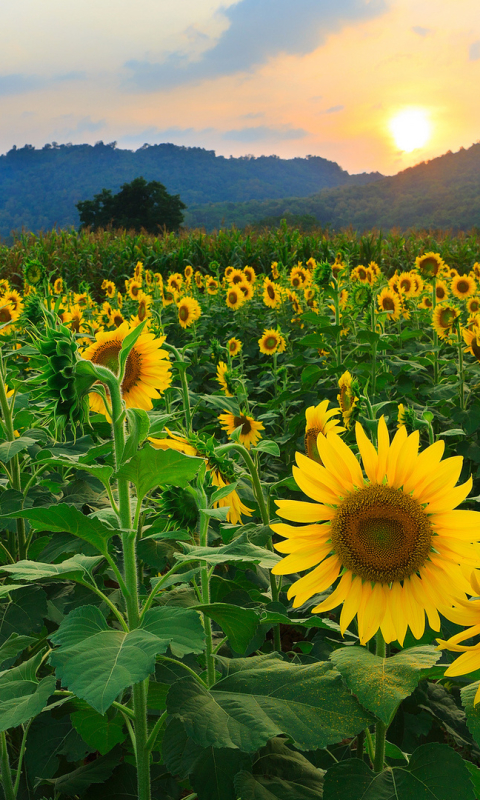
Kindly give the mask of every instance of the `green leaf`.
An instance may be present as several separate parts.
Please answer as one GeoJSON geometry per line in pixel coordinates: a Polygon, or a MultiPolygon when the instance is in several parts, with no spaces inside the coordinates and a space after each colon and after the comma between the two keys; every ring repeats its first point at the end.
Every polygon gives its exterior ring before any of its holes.
{"type": "Polygon", "coordinates": [[[36,443],[34,439],[27,437],[20,437],[12,441],[6,441],[0,444],[0,462],[7,463],[16,455],[36,443]]]}
{"type": "Polygon", "coordinates": [[[53,458],[48,457],[44,458],[37,458],[37,462],[44,464],[51,464],[57,466],[62,465],[89,473],[100,480],[107,487],[114,471],[112,466],[107,465],[87,464],[76,459],[62,458],[57,457],[53,458]]]}
{"type": "Polygon", "coordinates": [[[89,753],[89,748],[72,726],[68,715],[58,718],[51,710],[46,710],[33,721],[28,734],[28,742],[25,761],[28,775],[33,785],[38,779],[47,779],[53,777],[57,771],[60,761],[59,756],[64,755],[69,762],[82,760],[89,753]]]}
{"type": "Polygon", "coordinates": [[[358,704],[345,687],[340,674],[327,663],[299,666],[287,664],[279,660],[269,660],[267,665],[238,671],[221,680],[209,691],[189,677],[177,681],[172,687],[167,698],[167,709],[171,715],[181,720],[189,737],[202,747],[208,746],[237,748],[245,752],[254,752],[274,736],[283,733],[290,737],[298,749],[318,749],[356,734],[372,723],[372,717],[358,704]]]}
{"type": "Polygon", "coordinates": [[[126,441],[122,459],[123,464],[135,455],[140,445],[144,442],[148,435],[150,426],[150,418],[145,410],[132,408],[126,410],[129,434],[126,441]]]}
{"type": "Polygon", "coordinates": [[[103,755],[111,751],[115,745],[122,743],[125,739],[127,734],[124,730],[124,722],[122,716],[118,714],[110,720],[107,714],[103,716],[86,704],[85,707],[71,714],[71,722],[75,729],[86,743],[95,750],[97,750],[103,755]]]}
{"type": "Polygon", "coordinates": [[[14,659],[29,646],[37,641],[34,637],[22,635],[18,635],[17,633],[12,633],[9,637],[0,647],[0,667],[7,661],[14,659]]]}
{"type": "Polygon", "coordinates": [[[459,754],[445,744],[430,743],[416,749],[408,765],[388,769],[380,773],[373,773],[361,759],[350,759],[333,765],[326,773],[323,800],[424,800],[476,800],[467,766],[459,754]]]}
{"type": "Polygon", "coordinates": [[[123,380],[125,366],[130,353],[141,335],[146,324],[146,320],[144,320],[131,331],[123,340],[121,349],[118,356],[119,367],[118,372],[120,380],[123,380]]]}
{"type": "Polygon", "coordinates": [[[323,787],[323,770],[318,769],[302,754],[289,748],[286,741],[280,738],[275,738],[260,750],[253,766],[253,775],[245,771],[239,772],[235,779],[235,785],[240,800],[315,800],[322,797],[323,787]]]}
{"type": "Polygon", "coordinates": [[[154,668],[155,655],[165,653],[170,645],[175,656],[182,657],[187,653],[203,651],[203,631],[198,613],[184,608],[162,607],[148,610],[141,627],[127,633],[109,627],[97,606],[83,606],[69,613],[51,638],[52,642],[60,646],[50,655],[50,662],[56,669],[57,675],[62,683],[101,714],[105,713],[120,692],[129,686],[147,678],[154,668]]]}
{"type": "Polygon", "coordinates": [[[151,489],[161,486],[176,486],[185,488],[189,481],[193,479],[204,461],[200,458],[189,456],[173,450],[157,450],[150,446],[146,446],[135,454],[131,460],[120,468],[117,477],[125,478],[135,484],[140,501],[151,489]]]}
{"type": "Polygon", "coordinates": [[[199,509],[199,511],[208,517],[222,521],[226,521],[229,511],[229,507],[221,507],[217,509],[210,508],[204,509],[199,509]]]}
{"type": "MultiPolygon", "coordinates": [[[[58,564],[44,563],[26,560],[17,562],[13,565],[6,565],[1,567],[0,570],[10,573],[16,580],[37,581],[44,579],[81,581],[85,579],[87,575],[90,575],[94,567],[103,560],[101,556],[89,557],[81,554],[77,554],[70,558],[58,564]]],[[[3,587],[0,586],[0,594],[3,587]]]]}
{"type": "Polygon", "coordinates": [[[214,491],[210,497],[210,501],[212,505],[216,502],[223,498],[227,496],[233,491],[235,490],[238,484],[236,481],[235,483],[231,483],[214,491]]]}
{"type": "Polygon", "coordinates": [[[0,643],[4,642],[10,637],[12,633],[29,635],[40,631],[42,627],[44,618],[47,614],[46,594],[40,586],[28,586],[15,592],[10,603],[0,605],[0,643]]]}
{"type": "Polygon", "coordinates": [[[92,545],[104,555],[108,552],[108,540],[120,531],[108,527],[95,517],[84,515],[75,507],[64,503],[47,507],[36,507],[5,515],[8,518],[22,518],[27,519],[35,530],[53,532],[68,532],[86,541],[92,545]]]}
{"type": "Polygon", "coordinates": [[[15,668],[0,673],[0,732],[17,726],[27,721],[38,714],[46,706],[48,699],[55,690],[55,680],[53,676],[44,677],[39,683],[36,677],[36,672],[42,660],[42,652],[15,668]]]}
{"type": "Polygon", "coordinates": [[[346,648],[340,648],[331,654],[331,659],[345,680],[349,688],[358,698],[360,702],[386,724],[390,723],[401,701],[411,694],[427,671],[439,660],[441,654],[432,647],[416,647],[405,650],[389,658],[381,658],[369,652],[368,648],[355,646],[346,648]]]}
{"type": "Polygon", "coordinates": [[[480,704],[478,703],[474,706],[474,699],[480,683],[479,681],[478,681],[462,688],[460,692],[463,706],[466,714],[466,720],[468,728],[478,745],[480,742],[480,704]]]}
{"type": "Polygon", "coordinates": [[[266,568],[271,568],[282,559],[281,557],[263,548],[254,545],[250,543],[245,535],[241,535],[228,544],[217,548],[192,546],[182,542],[185,554],[176,553],[177,560],[182,561],[200,560],[213,565],[231,562],[247,562],[254,563],[266,568]]]}
{"type": "Polygon", "coordinates": [[[196,609],[201,611],[205,614],[213,619],[219,624],[226,635],[233,649],[237,652],[243,654],[246,650],[257,629],[260,621],[259,615],[254,609],[237,606],[219,602],[207,605],[202,605],[196,606],[196,609]]]}
{"type": "MultiPolygon", "coordinates": [[[[8,597],[11,592],[17,589],[25,588],[25,585],[21,584],[0,584],[0,599],[3,599],[4,597],[8,597]]],[[[3,569],[3,565],[0,569],[4,570],[3,569]]]]}
{"type": "Polygon", "coordinates": [[[269,440],[260,440],[254,449],[255,451],[267,453],[280,458],[280,449],[277,442],[269,440]]]}
{"type": "Polygon", "coordinates": [[[116,748],[105,755],[100,757],[70,772],[47,782],[54,785],[56,793],[72,796],[77,796],[84,793],[87,788],[93,784],[104,783],[111,775],[116,766],[120,763],[122,754],[120,748],[116,748]]]}

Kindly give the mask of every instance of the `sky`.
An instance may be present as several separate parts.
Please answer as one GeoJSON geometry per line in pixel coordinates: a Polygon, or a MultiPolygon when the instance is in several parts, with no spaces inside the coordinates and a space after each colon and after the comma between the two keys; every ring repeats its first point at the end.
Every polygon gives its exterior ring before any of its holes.
{"type": "Polygon", "coordinates": [[[295,0],[145,0],[23,0],[2,0],[0,19],[0,154],[28,143],[41,148],[46,142],[73,143],[117,142],[117,146],[134,150],[143,145],[166,142],[215,150],[218,155],[277,155],[285,159],[312,154],[335,161],[350,172],[378,171],[389,175],[413,165],[480,140],[480,17],[477,0],[295,0]]]}

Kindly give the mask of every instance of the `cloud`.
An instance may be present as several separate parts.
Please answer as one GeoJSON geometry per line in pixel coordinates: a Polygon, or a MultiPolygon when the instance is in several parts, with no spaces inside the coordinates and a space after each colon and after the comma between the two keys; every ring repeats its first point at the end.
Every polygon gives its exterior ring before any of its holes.
{"type": "Polygon", "coordinates": [[[0,96],[16,95],[28,92],[42,90],[53,84],[75,80],[80,80],[86,78],[86,73],[82,72],[70,72],[68,73],[61,73],[48,77],[36,75],[15,74],[11,74],[0,76],[0,96]]]}
{"type": "Polygon", "coordinates": [[[480,40],[476,41],[470,45],[469,52],[469,60],[471,61],[475,61],[480,59],[480,40]]]}
{"type": "Polygon", "coordinates": [[[422,37],[425,37],[432,33],[431,29],[420,26],[414,26],[411,28],[412,32],[413,32],[422,37]]]}
{"type": "Polygon", "coordinates": [[[390,0],[344,0],[341,4],[336,0],[304,0],[292,9],[291,0],[240,0],[223,11],[228,26],[215,43],[193,62],[183,53],[173,52],[161,63],[137,60],[129,60],[124,66],[131,72],[125,87],[143,91],[151,91],[170,88],[187,83],[198,83],[204,80],[251,70],[280,54],[302,55],[312,52],[324,42],[328,35],[355,21],[375,17],[387,11],[390,0]]]}
{"type": "Polygon", "coordinates": [[[288,125],[283,126],[266,126],[246,127],[239,129],[230,130],[223,133],[222,139],[229,141],[235,141],[249,143],[264,141],[275,141],[294,140],[303,138],[308,135],[308,131],[301,128],[292,128],[288,125]]]}
{"type": "Polygon", "coordinates": [[[179,141],[183,144],[185,140],[191,141],[195,144],[199,137],[214,132],[215,128],[209,127],[202,129],[196,129],[192,127],[186,128],[181,128],[173,126],[163,129],[152,126],[137,133],[127,134],[119,136],[119,142],[125,145],[135,145],[140,146],[146,143],[150,144],[169,143],[175,143],[179,141]]]}
{"type": "Polygon", "coordinates": [[[331,114],[339,112],[343,110],[344,110],[345,106],[343,105],[337,105],[335,106],[329,107],[328,109],[318,112],[321,114],[331,114]]]}
{"type": "Polygon", "coordinates": [[[55,135],[67,138],[76,136],[83,133],[88,133],[95,132],[101,129],[105,126],[105,118],[94,122],[89,115],[77,119],[72,113],[68,115],[63,115],[59,120],[66,126],[58,129],[55,135]]]}

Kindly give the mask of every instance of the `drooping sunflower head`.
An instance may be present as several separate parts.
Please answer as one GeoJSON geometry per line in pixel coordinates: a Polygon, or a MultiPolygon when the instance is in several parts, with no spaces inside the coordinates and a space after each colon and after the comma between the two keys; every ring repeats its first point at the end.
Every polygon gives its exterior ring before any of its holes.
{"type": "Polygon", "coordinates": [[[452,330],[460,314],[459,310],[455,307],[443,304],[435,307],[432,318],[432,326],[440,338],[445,338],[452,330]]]}
{"type": "Polygon", "coordinates": [[[58,295],[63,293],[64,289],[64,284],[63,279],[60,277],[54,281],[53,289],[54,293],[58,295]]]}
{"type": "Polygon", "coordinates": [[[401,303],[398,294],[396,293],[388,287],[384,287],[381,292],[377,296],[377,301],[380,312],[387,312],[390,319],[397,320],[400,318],[401,312],[401,303]]]}
{"type": "Polygon", "coordinates": [[[372,291],[368,282],[366,283],[361,283],[353,288],[351,294],[351,300],[354,308],[359,309],[363,309],[370,303],[372,295],[372,291]]]}
{"type": "Polygon", "coordinates": [[[186,296],[177,302],[179,324],[185,329],[195,323],[201,317],[201,306],[195,298],[186,296]]]}
{"type": "Polygon", "coordinates": [[[134,272],[134,279],[141,284],[142,284],[142,280],[143,270],[144,269],[142,261],[138,261],[135,267],[134,272]]]}
{"type": "Polygon", "coordinates": [[[349,371],[345,371],[340,378],[338,384],[340,390],[337,399],[342,413],[343,421],[346,429],[350,428],[352,414],[359,399],[355,395],[355,389],[353,385],[353,378],[349,371]]]}
{"type": "Polygon", "coordinates": [[[477,287],[474,279],[468,275],[457,275],[453,279],[451,285],[452,292],[458,299],[465,299],[475,293],[477,287]]]}
{"type": "Polygon", "coordinates": [[[265,329],[262,337],[258,340],[260,352],[267,355],[272,355],[277,351],[279,346],[281,342],[280,338],[281,334],[277,330],[273,329],[265,329]]]}
{"type": "Polygon", "coordinates": [[[271,270],[272,274],[274,280],[278,280],[280,276],[280,273],[278,267],[278,262],[272,262],[271,266],[271,270]]]}
{"type": "Polygon", "coordinates": [[[378,450],[357,422],[356,436],[365,474],[353,453],[336,433],[318,436],[318,448],[324,467],[298,453],[293,473],[298,486],[313,502],[277,500],[279,516],[297,523],[307,523],[301,527],[281,523],[272,526],[273,530],[285,538],[276,548],[288,556],[273,568],[274,574],[289,574],[304,570],[312,570],[291,585],[288,594],[296,608],[334,584],[334,591],[312,611],[321,613],[342,605],[340,625],[343,634],[356,614],[360,641],[364,645],[380,628],[385,640],[403,642],[408,626],[417,640],[424,634],[426,612],[431,628],[440,630],[439,613],[470,589],[463,572],[466,564],[477,566],[479,559],[476,543],[480,537],[480,515],[476,512],[454,510],[470,492],[472,481],[456,487],[464,459],[456,456],[441,462],[445,443],[439,440],[420,454],[418,430],[408,436],[404,426],[399,427],[391,443],[383,416],[378,425],[378,450]]]}
{"type": "Polygon", "coordinates": [[[238,428],[242,427],[239,436],[239,440],[248,450],[253,444],[254,448],[261,437],[260,431],[264,429],[263,424],[247,414],[242,413],[235,415],[229,412],[226,412],[218,417],[221,427],[230,435],[238,428]]]}
{"type": "Polygon", "coordinates": [[[194,533],[199,517],[199,511],[195,496],[190,486],[185,489],[178,487],[168,487],[162,492],[161,503],[161,511],[168,516],[174,524],[180,528],[185,528],[194,533]]]}
{"type": "Polygon", "coordinates": [[[242,343],[238,338],[233,337],[228,340],[227,345],[228,350],[231,357],[238,356],[241,351],[242,347],[242,343]]]}
{"type": "Polygon", "coordinates": [[[415,265],[416,268],[424,278],[431,278],[437,276],[445,266],[444,262],[439,253],[428,252],[416,258],[415,265]]]}
{"type": "Polygon", "coordinates": [[[271,308],[275,308],[280,304],[281,298],[279,287],[267,277],[264,281],[263,300],[265,305],[271,308]]]}
{"type": "Polygon", "coordinates": [[[330,263],[327,261],[322,261],[317,264],[315,262],[315,266],[313,269],[313,283],[319,286],[327,286],[330,281],[332,277],[332,270],[330,263]]]}
{"type": "Polygon", "coordinates": [[[306,419],[305,434],[304,439],[305,449],[308,457],[318,463],[322,463],[320,457],[317,445],[317,439],[320,432],[324,435],[330,432],[338,434],[346,430],[340,425],[338,420],[333,418],[341,413],[341,408],[332,408],[328,410],[329,402],[327,398],[318,405],[307,408],[305,413],[306,419]]]}
{"type": "Polygon", "coordinates": [[[232,372],[224,362],[220,361],[217,367],[217,371],[216,380],[220,385],[223,392],[227,397],[231,397],[235,395],[235,390],[233,380],[233,376],[232,372]]]}

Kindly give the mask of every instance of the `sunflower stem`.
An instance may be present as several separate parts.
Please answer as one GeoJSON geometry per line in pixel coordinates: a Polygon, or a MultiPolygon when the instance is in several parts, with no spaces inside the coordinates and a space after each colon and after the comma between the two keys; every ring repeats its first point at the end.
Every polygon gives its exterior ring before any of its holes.
{"type": "Polygon", "coordinates": [[[465,409],[464,386],[464,376],[463,353],[463,345],[461,331],[461,327],[458,319],[456,324],[457,332],[458,358],[459,385],[459,389],[460,407],[463,412],[465,409]]]}
{"type": "Polygon", "coordinates": [[[1,763],[1,775],[3,788],[6,800],[15,800],[15,796],[10,766],[5,732],[1,732],[0,735],[1,763]]]}
{"type": "MultiPolygon", "coordinates": [[[[213,651],[213,639],[211,618],[203,613],[204,626],[206,642],[206,650],[205,654],[207,671],[207,684],[210,688],[215,682],[215,661],[213,651]]],[[[203,564],[201,568],[201,594],[202,602],[205,606],[210,604],[210,572],[207,564],[203,564]]],[[[200,510],[199,529],[199,539],[200,547],[208,547],[209,516],[200,510]]],[[[206,497],[204,492],[203,502],[206,503],[206,497]]]]}
{"type": "MultiPolygon", "coordinates": [[[[435,329],[434,331],[433,339],[434,349],[434,385],[436,386],[438,383],[438,335],[435,329]]],[[[436,277],[433,275],[432,282],[433,287],[432,292],[432,315],[435,311],[436,305],[436,277]]]]}
{"type": "MultiPolygon", "coordinates": [[[[7,440],[13,442],[15,438],[12,409],[8,401],[6,391],[5,380],[6,376],[4,371],[3,362],[0,362],[0,403],[6,436],[7,440]]],[[[11,554],[14,560],[18,552],[18,559],[22,560],[26,558],[26,549],[25,520],[19,517],[16,521],[17,541],[13,542],[14,550],[11,554]]],[[[11,482],[12,488],[18,492],[22,493],[20,464],[18,453],[11,459],[11,482]]]]}
{"type": "MultiPolygon", "coordinates": [[[[374,401],[376,390],[376,365],[377,347],[377,343],[376,338],[372,343],[372,354],[371,377],[371,392],[372,400],[374,401]]],[[[372,333],[376,334],[375,302],[372,298],[371,311],[371,327],[372,333]]]]}
{"type": "MultiPolygon", "coordinates": [[[[128,623],[130,630],[137,628],[140,622],[136,550],[136,531],[132,529],[132,519],[129,481],[119,476],[117,483],[119,506],[119,519],[122,532],[122,545],[123,549],[125,598],[127,609],[128,623]]],[[[134,721],[135,753],[137,765],[138,800],[151,800],[150,782],[150,755],[146,746],[148,736],[147,721],[147,690],[149,678],[132,686],[134,721]]],[[[112,379],[109,386],[112,404],[112,423],[116,469],[120,468],[125,446],[125,432],[124,425],[125,415],[122,402],[120,386],[118,380],[112,379]]]]}
{"type": "MultiPolygon", "coordinates": [[[[387,725],[382,721],[377,719],[376,726],[375,748],[374,763],[374,772],[380,772],[383,770],[385,755],[385,746],[387,725]]],[[[386,657],[386,643],[380,630],[378,630],[376,636],[376,655],[383,659],[386,657]]]]}
{"type": "Polygon", "coordinates": [[[173,353],[176,359],[181,384],[186,428],[189,435],[192,433],[192,422],[190,402],[187,378],[186,377],[186,372],[187,366],[183,356],[174,346],[164,342],[163,347],[167,350],[173,353]]]}

